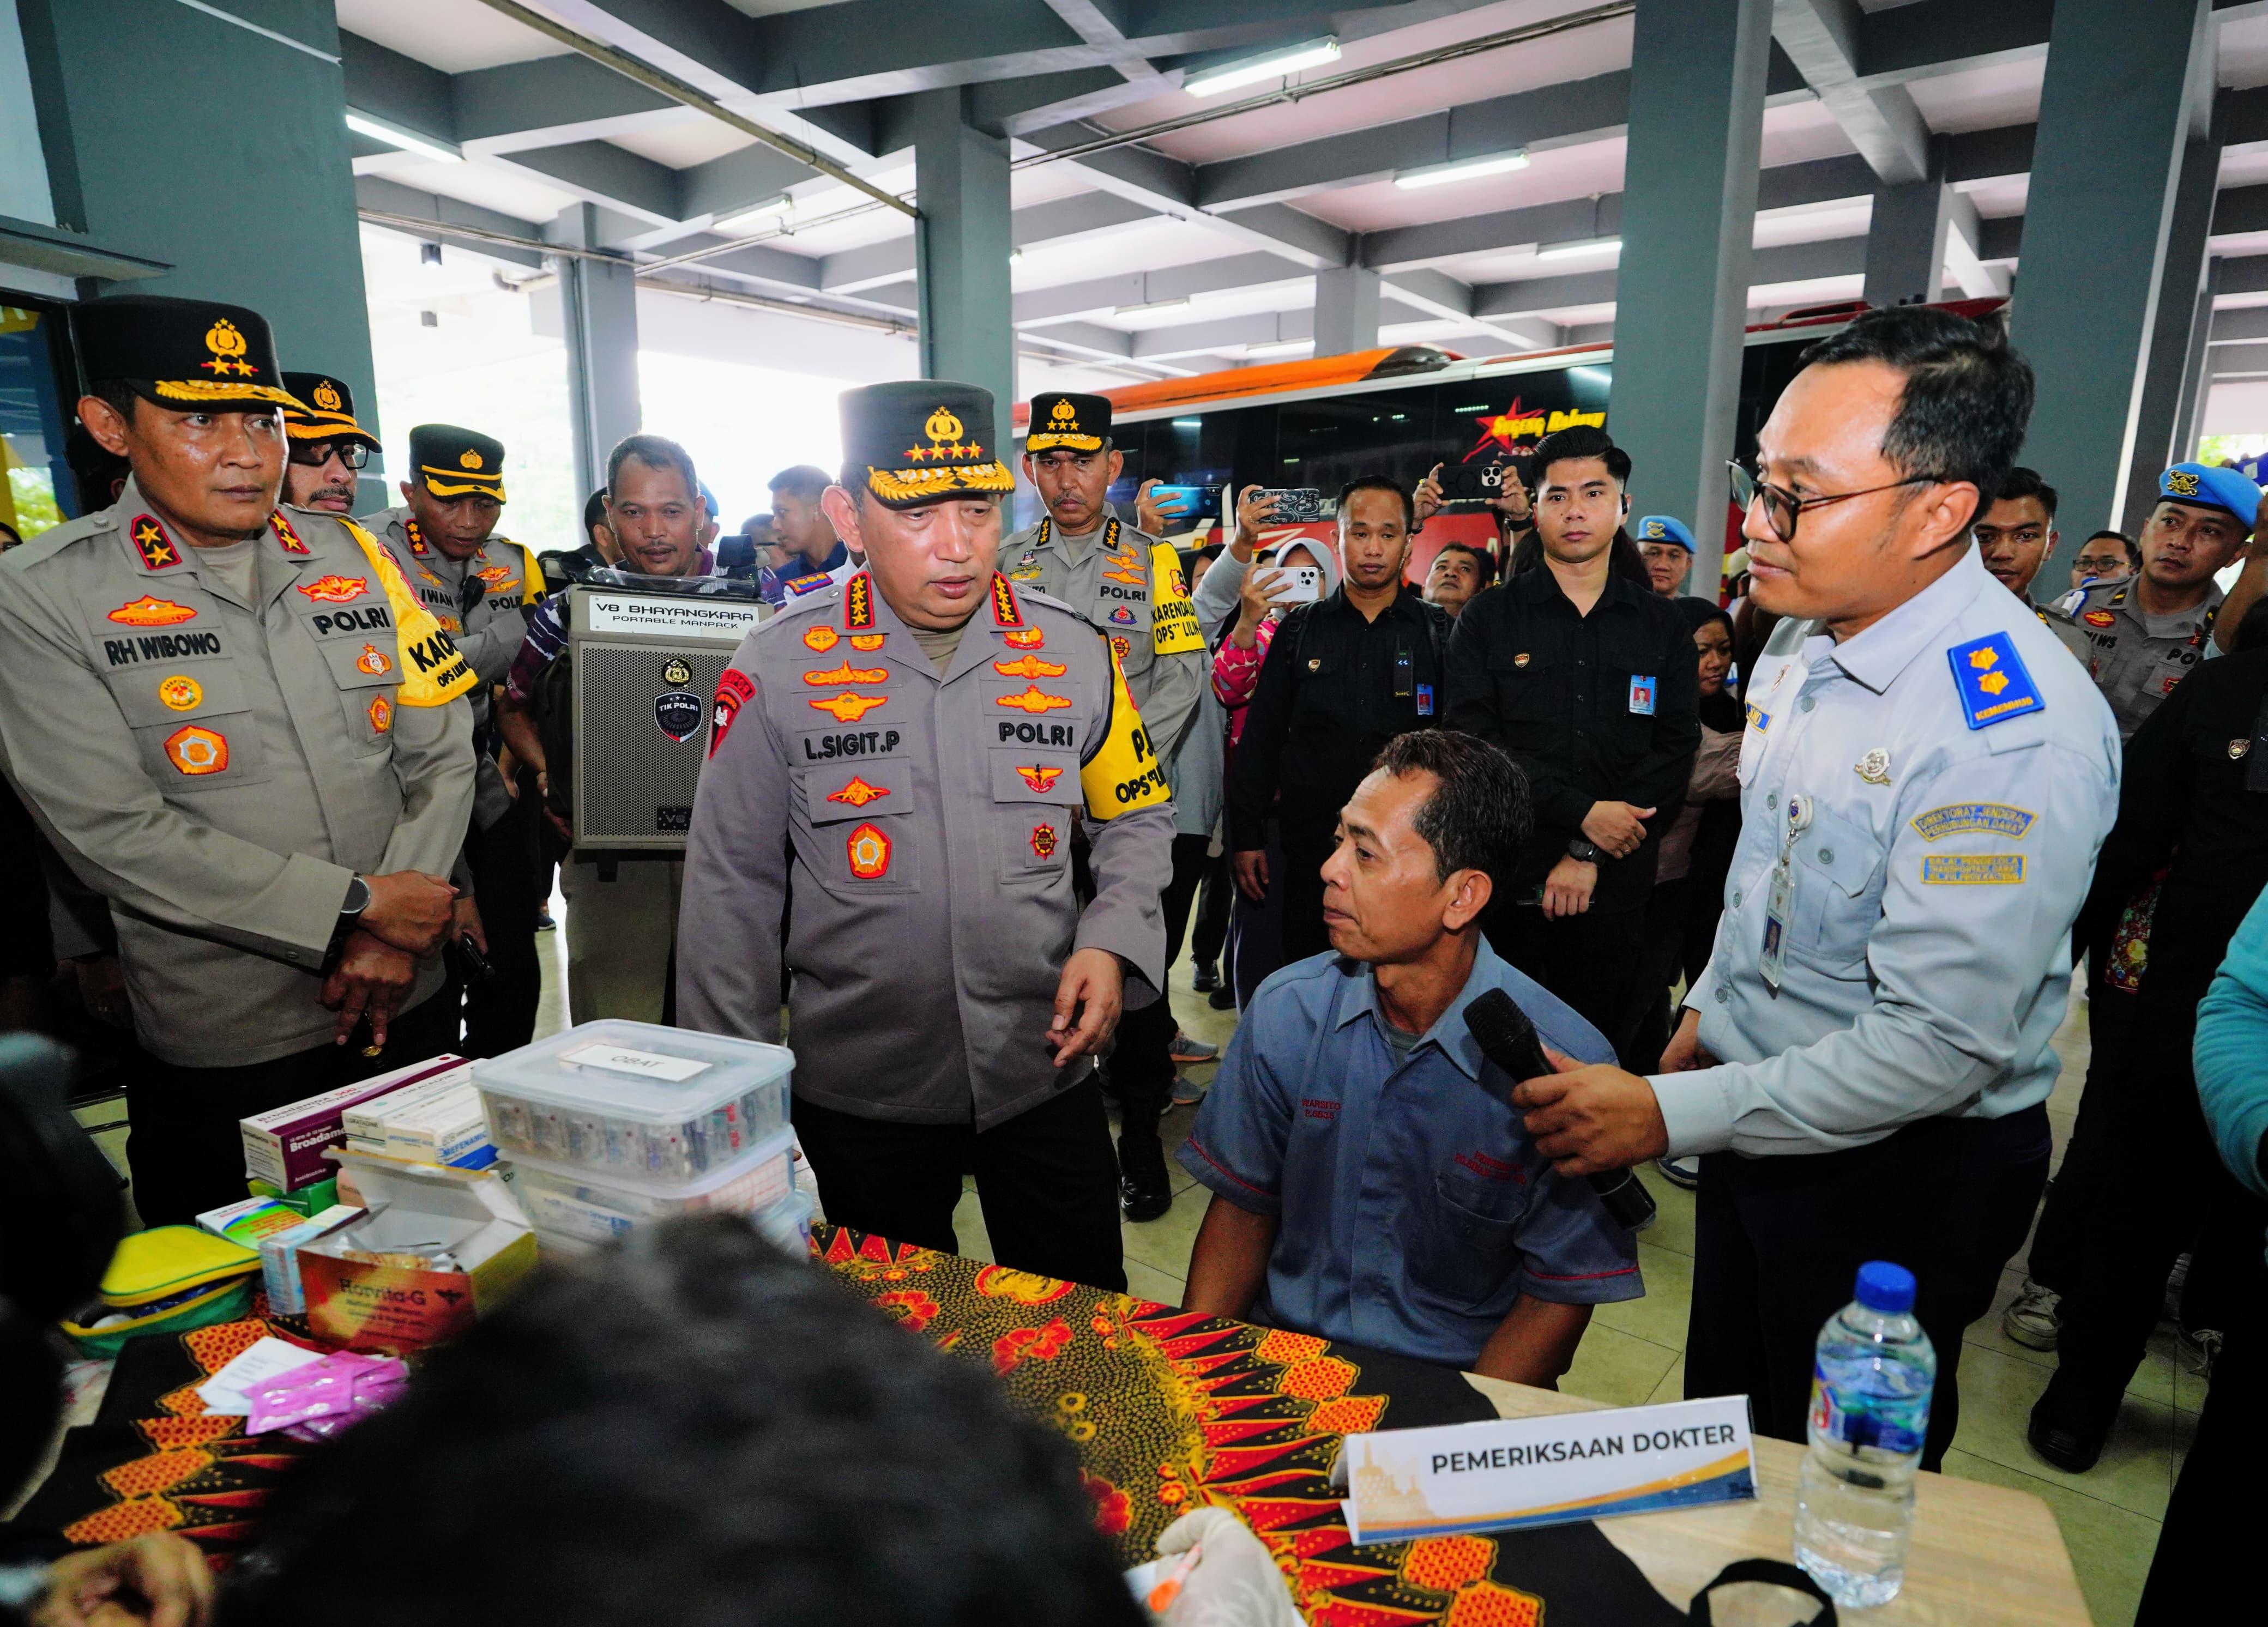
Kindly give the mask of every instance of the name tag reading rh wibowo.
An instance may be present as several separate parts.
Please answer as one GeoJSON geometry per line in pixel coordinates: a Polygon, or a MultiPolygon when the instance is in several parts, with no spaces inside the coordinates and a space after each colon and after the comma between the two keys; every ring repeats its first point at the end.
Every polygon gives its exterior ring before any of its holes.
{"type": "Polygon", "coordinates": [[[1497,1531],[1747,1499],[1756,1496],[1746,1397],[1727,1396],[1662,1404],[1346,1436],[1332,1477],[1349,1493],[1342,1507],[1356,1545],[1457,1533],[1497,1531]]]}

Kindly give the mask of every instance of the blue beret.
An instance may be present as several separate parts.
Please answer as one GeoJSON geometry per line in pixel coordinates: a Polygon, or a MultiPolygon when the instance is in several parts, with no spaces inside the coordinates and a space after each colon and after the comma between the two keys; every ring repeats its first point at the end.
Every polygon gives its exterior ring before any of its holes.
{"type": "Polygon", "coordinates": [[[1651,541],[1668,541],[1682,547],[1690,554],[1696,551],[1692,534],[1685,524],[1672,516],[1649,516],[1639,520],[1635,530],[1636,540],[1641,543],[1651,541]]]}
{"type": "Polygon", "coordinates": [[[2159,497],[2191,505],[2221,509],[2232,514],[2250,531],[2253,526],[2262,498],[2261,489],[2237,469],[2187,462],[2169,467],[2160,477],[2159,497]]]}

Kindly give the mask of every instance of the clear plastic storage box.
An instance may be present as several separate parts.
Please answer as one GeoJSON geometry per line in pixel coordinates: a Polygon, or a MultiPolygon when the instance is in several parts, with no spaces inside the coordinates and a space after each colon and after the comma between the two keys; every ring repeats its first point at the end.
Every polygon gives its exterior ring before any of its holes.
{"type": "MultiPolygon", "coordinates": [[[[776,1246],[799,1256],[807,1251],[815,1204],[812,1193],[795,1189],[748,1218],[757,1230],[776,1246]]],[[[538,1220],[534,1228],[540,1251],[572,1255],[590,1253],[635,1229],[636,1221],[602,1233],[586,1226],[553,1226],[538,1220]]],[[[527,1172],[521,1170],[515,1181],[515,1190],[520,1189],[527,1172]]],[[[523,1192],[523,1199],[532,1216],[539,1212],[536,1204],[528,1204],[523,1192]]]]}
{"type": "Polygon", "coordinates": [[[643,1225],[682,1213],[711,1211],[754,1216],[775,1205],[792,1190],[792,1133],[784,1130],[744,1155],[679,1188],[666,1189],[613,1180],[598,1172],[521,1154],[512,1155],[514,1194],[539,1231],[596,1242],[609,1241],[643,1225]]]}
{"type": "Polygon", "coordinates": [[[784,1047],[622,1020],[603,1020],[583,1024],[501,1056],[475,1063],[473,1071],[496,1147],[506,1157],[524,1156],[650,1189],[678,1188],[731,1164],[786,1129],[792,1054],[784,1047]]]}

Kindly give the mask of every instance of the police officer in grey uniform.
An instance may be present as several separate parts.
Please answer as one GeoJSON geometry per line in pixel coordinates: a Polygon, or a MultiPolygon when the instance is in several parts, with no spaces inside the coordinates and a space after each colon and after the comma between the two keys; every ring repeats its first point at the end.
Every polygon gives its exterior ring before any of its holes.
{"type": "MultiPolygon", "coordinates": [[[[1105,630],[1152,739],[1169,765],[1196,714],[1210,666],[1175,552],[1169,544],[1112,516],[1106,494],[1123,472],[1123,455],[1112,445],[1112,403],[1101,395],[1053,391],[1033,399],[1023,466],[1048,512],[1039,523],[1002,543],[1001,569],[1010,578],[1069,605],[1105,630]]],[[[1121,1197],[1129,1219],[1155,1219],[1171,1206],[1171,1190],[1158,1127],[1175,1077],[1171,1051],[1177,1027],[1168,998],[1125,1014],[1108,1066],[1110,1084],[1121,1107],[1121,1197]]]]}
{"type": "Polygon", "coordinates": [[[89,387],[77,411],[91,436],[133,467],[117,505],[49,530],[0,563],[0,763],[70,869],[107,904],[139,1041],[162,1064],[131,1087],[129,1158],[142,1219],[173,1223],[245,1195],[238,1119],[445,1048],[454,1032],[431,1021],[453,894],[445,878],[463,835],[474,781],[467,709],[451,703],[475,679],[379,545],[349,521],[275,506],[285,465],[283,389],[266,321],[241,306],[132,297],[80,306],[73,323],[89,387]]]}
{"type": "Polygon", "coordinates": [[[1764,1433],[1802,1439],[1817,1330],[1851,1295],[1856,1267],[1875,1257],[1907,1265],[1920,1285],[1915,1308],[1940,1361],[1923,1466],[1939,1463],[1955,1428],[1962,1329],[1989,1308],[2003,1265],[2022,1241],[2046,1176],[2050,1139],[2043,1106],[2060,1067],[2050,1042],[2066,1007],[2072,928],[2116,808],[2120,745],[2109,708],[2047,629],[1984,569],[1966,537],[1981,492],[1998,490],[2029,416],[2031,372],[1999,331],[1924,306],[1874,311],[1812,350],[1759,435],[1760,480],[1739,472],[1755,590],[1761,606],[1783,616],[1749,683],[1741,768],[1743,824],[1713,951],[1656,1077],[1594,1066],[1521,1084],[1529,1129],[1566,1174],[1627,1166],[1656,1155],[1702,1154],[1686,1383],[1689,1396],[1748,1393],[1764,1433]]]}
{"type": "Polygon", "coordinates": [[[2199,660],[2216,652],[2211,643],[2226,598],[2214,576],[2242,556],[2261,499],[2261,490],[2238,470],[2183,462],[2165,469],[2159,481],[2160,499],[2140,532],[2141,570],[2131,578],[2074,590],[2058,602],[2060,637],[2087,666],[2114,710],[2122,740],[2128,739],[2199,660]]]}
{"type": "Polygon", "coordinates": [[[786,945],[798,1130],[829,1219],[902,1241],[951,1250],[962,1173],[973,1167],[995,1258],[1003,1264],[1113,1289],[1124,1285],[1112,1145],[1091,1059],[1127,1005],[1159,998],[1165,939],[1158,897],[1170,876],[1173,817],[1163,769],[1106,638],[1071,610],[997,573],[1000,499],[1013,482],[997,449],[990,394],[967,384],[917,380],[873,386],[843,395],[843,482],[825,495],[829,518],[869,567],[843,584],[793,600],[743,641],[720,680],[687,853],[677,955],[680,1023],[768,1041],[780,1031],[781,928],[792,887],[786,945]],[[1095,892],[1083,908],[1072,888],[1071,836],[1085,826],[1095,892]]]}
{"type": "Polygon", "coordinates": [[[470,697],[477,775],[475,807],[459,879],[469,882],[453,932],[469,935],[487,963],[488,975],[471,975],[464,985],[464,1050],[475,1057],[498,1055],[530,1042],[541,995],[541,970],[534,946],[535,923],[543,902],[538,892],[538,830],[533,797],[514,798],[500,773],[491,701],[492,686],[503,681],[525,637],[528,617],[546,595],[546,579],[532,549],[494,534],[505,501],[504,445],[484,433],[431,423],[410,431],[410,475],[398,483],[404,504],[368,516],[362,521],[392,552],[415,591],[455,641],[481,682],[470,697]]]}

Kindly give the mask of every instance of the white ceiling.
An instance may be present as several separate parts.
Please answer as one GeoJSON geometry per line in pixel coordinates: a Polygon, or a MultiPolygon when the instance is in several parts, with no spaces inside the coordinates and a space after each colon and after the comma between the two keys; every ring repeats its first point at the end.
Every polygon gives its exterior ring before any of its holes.
{"type": "MultiPolygon", "coordinates": [[[[1211,164],[1627,69],[1631,22],[1625,17],[1150,138],[1146,145],[1185,162],[1211,164]]],[[[1595,137],[1537,145],[1524,171],[1412,192],[1379,180],[1296,195],[1292,206],[1348,232],[1373,232],[1610,195],[1622,190],[1625,142],[1618,129],[1595,137]]],[[[444,72],[459,73],[562,54],[564,48],[475,0],[335,0],[340,27],[444,72]]],[[[1255,241],[1226,223],[1199,213],[1189,220],[1163,217],[1028,246],[1010,271],[1017,294],[1254,253],[1255,241]]],[[[1904,86],[1933,133],[1955,135],[2036,121],[2046,58],[2037,51],[1916,78],[1904,86]]],[[[581,198],[511,157],[474,153],[466,163],[439,166],[404,153],[359,159],[356,170],[529,221],[545,221],[581,198]]],[[[1358,39],[1375,13],[1349,13],[1341,60],[1298,77],[1297,85],[1583,11],[1595,0],[1496,0],[1358,39]]],[[[1305,309],[1313,304],[1312,274],[1287,258],[1283,278],[1195,298],[1188,307],[1122,314],[1109,306],[1065,319],[1124,333],[1159,334],[1184,325],[1305,309]]],[[[688,169],[749,146],[752,138],[693,109],[641,116],[610,144],[670,169],[688,169]]],[[[1844,156],[1856,151],[1828,107],[1807,93],[1766,109],[1761,151],[1767,167],[1844,156]]],[[[1863,237],[1872,215],[1868,200],[1857,198],[1760,214],[1754,234],[1758,248],[1863,237]]],[[[1518,281],[1610,267],[1613,253],[1538,262],[1533,244],[1438,259],[1432,269],[1469,284],[1518,281]]],[[[819,260],[906,238],[909,225],[895,211],[879,210],[768,239],[769,249],[819,260]]],[[[2219,81],[2238,88],[2268,84],[2268,14],[2246,15],[2220,26],[2219,81]]],[[[1204,100],[1175,89],[1093,114],[1091,127],[1126,131],[1271,90],[1273,81],[1204,100]]],[[[1014,172],[1011,198],[1020,210],[1079,196],[1095,186],[1074,164],[1051,163],[1014,172]]],[[[1405,308],[1388,306],[1387,342],[1427,336],[1475,354],[1506,350],[1502,338],[1448,320],[1399,323],[1405,308]]],[[[1751,307],[1781,307],[1855,296],[1856,275],[1751,289],[1751,307]]],[[[2029,182],[2021,175],[1962,186],[1983,217],[2021,215],[2029,182]]],[[[2220,168],[2223,186],[2268,183],[2268,143],[2227,151],[2220,168]]],[[[855,166],[885,190],[909,192],[914,180],[908,152],[855,166]]],[[[752,18],[843,3],[839,0],[728,0],[752,18]]],[[[1570,328],[1612,320],[1612,305],[1570,306],[1545,315],[1570,328]]],[[[1914,0],[1859,0],[1871,12],[1914,0]]],[[[796,188],[799,195],[836,190],[823,180],[796,188]]],[[[1068,383],[1080,369],[1068,364],[1051,376],[1068,383]]],[[[1092,374],[1103,382],[1125,382],[1124,372],[1092,374]]],[[[1229,346],[1206,365],[1240,355],[1229,346]]]]}

